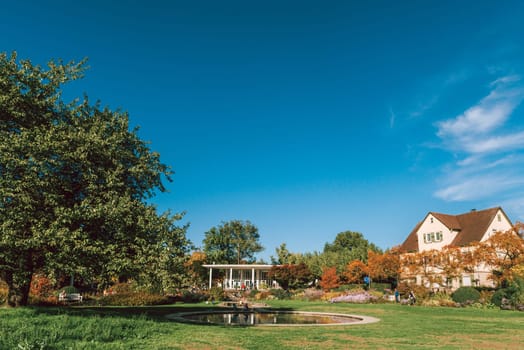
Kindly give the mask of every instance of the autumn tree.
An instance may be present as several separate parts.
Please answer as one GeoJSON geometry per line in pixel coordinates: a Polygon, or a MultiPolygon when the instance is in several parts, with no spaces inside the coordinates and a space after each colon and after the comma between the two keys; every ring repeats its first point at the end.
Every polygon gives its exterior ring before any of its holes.
{"type": "Polygon", "coordinates": [[[337,273],[337,271],[336,267],[331,267],[327,268],[324,268],[319,285],[326,291],[336,288],[340,286],[340,279],[337,273]]]}
{"type": "Polygon", "coordinates": [[[390,281],[396,284],[398,281],[400,274],[400,252],[396,249],[391,249],[382,254],[372,251],[368,251],[368,257],[367,266],[370,277],[374,280],[390,281]]]}
{"type": "Polygon", "coordinates": [[[272,266],[268,274],[269,278],[278,282],[281,287],[286,290],[290,289],[301,288],[308,286],[313,280],[313,276],[307,265],[303,263],[297,264],[290,264],[278,265],[272,266]]]}
{"type": "Polygon", "coordinates": [[[487,240],[478,244],[474,252],[477,263],[484,263],[492,269],[492,274],[491,278],[500,285],[504,281],[512,279],[512,272],[514,267],[524,263],[524,240],[518,233],[522,231],[523,223],[517,223],[515,227],[505,232],[496,232],[487,240]]]}
{"type": "Polygon", "coordinates": [[[345,271],[344,275],[349,283],[356,283],[361,284],[364,277],[369,275],[368,268],[366,264],[359,260],[354,260],[348,264],[345,271]]]}
{"type": "Polygon", "coordinates": [[[259,242],[260,236],[257,227],[253,225],[250,221],[233,220],[228,222],[223,223],[217,227],[213,227],[205,233],[204,244],[203,249],[207,256],[209,262],[224,264],[239,264],[243,262],[251,263],[255,261],[254,255],[264,249],[259,242]]]}
{"type": "Polygon", "coordinates": [[[178,228],[175,224],[182,216],[168,213],[159,215],[150,200],[157,191],[164,191],[163,179],[170,180],[171,171],[138,135],[136,129],[129,129],[128,114],[91,104],[85,96],[83,100],[66,103],[61,99],[61,86],[84,75],[85,62],[75,63],[49,62],[47,68],[36,66],[26,59],[18,61],[16,55],[0,54],[0,277],[8,286],[7,304],[14,306],[26,305],[32,277],[36,272],[46,275],[60,273],[79,276],[86,279],[96,279],[103,284],[116,275],[136,276],[148,266],[159,268],[166,265],[157,259],[179,266],[188,245],[184,228],[178,228]]]}
{"type": "Polygon", "coordinates": [[[196,285],[204,284],[206,281],[206,277],[208,274],[208,270],[203,265],[206,263],[207,257],[205,253],[199,250],[192,252],[189,258],[186,262],[185,265],[191,284],[196,285]]]}

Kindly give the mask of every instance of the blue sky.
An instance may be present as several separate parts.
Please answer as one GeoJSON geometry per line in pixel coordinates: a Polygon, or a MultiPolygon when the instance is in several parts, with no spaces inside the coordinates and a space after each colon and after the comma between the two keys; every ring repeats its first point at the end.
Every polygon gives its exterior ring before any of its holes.
{"type": "Polygon", "coordinates": [[[207,229],[232,219],[249,220],[258,227],[265,250],[259,257],[268,260],[282,242],[293,252],[319,251],[341,231],[357,231],[382,248],[399,245],[428,211],[454,214],[501,205],[512,221],[524,220],[524,44],[524,3],[520,1],[228,1],[99,1],[80,2],[50,1],[3,2],[0,14],[0,51],[17,51],[19,56],[43,64],[52,58],[77,61],[88,56],[90,68],[85,78],[66,87],[65,98],[87,93],[92,101],[100,100],[103,105],[128,111],[132,126],[140,126],[140,134],[175,172],[172,183],[166,184],[170,192],[153,198],[160,211],[187,212],[184,222],[190,222],[188,237],[199,247],[207,229]]]}

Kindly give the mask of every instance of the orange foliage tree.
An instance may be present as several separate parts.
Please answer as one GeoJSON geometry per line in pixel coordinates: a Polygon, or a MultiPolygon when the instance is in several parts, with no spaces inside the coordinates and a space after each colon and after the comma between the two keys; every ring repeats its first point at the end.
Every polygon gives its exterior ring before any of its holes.
{"type": "Polygon", "coordinates": [[[184,265],[192,284],[198,286],[205,283],[207,274],[207,269],[203,266],[206,262],[207,257],[205,253],[201,251],[194,251],[184,265]]]}
{"type": "Polygon", "coordinates": [[[520,234],[524,228],[523,223],[517,223],[512,229],[505,232],[497,232],[487,240],[478,244],[473,254],[477,262],[481,262],[491,267],[492,271],[491,278],[500,285],[502,282],[513,279],[512,272],[517,265],[524,264],[524,241],[520,234]]]}
{"type": "Polygon", "coordinates": [[[344,275],[349,283],[362,283],[364,277],[368,275],[369,274],[367,265],[362,262],[363,261],[358,260],[354,260],[348,264],[344,273],[344,275]]]}
{"type": "Polygon", "coordinates": [[[438,250],[430,250],[421,252],[406,254],[402,259],[401,264],[408,276],[414,277],[418,275],[422,276],[423,280],[431,286],[436,283],[441,285],[444,277],[436,266],[441,263],[443,258],[441,254],[438,250]]]}
{"type": "Polygon", "coordinates": [[[368,260],[367,264],[368,272],[371,278],[375,280],[383,280],[381,281],[389,280],[398,281],[401,269],[400,264],[400,255],[398,249],[394,248],[382,254],[369,250],[368,253],[368,260]]]}
{"type": "Polygon", "coordinates": [[[337,273],[337,271],[336,267],[325,267],[327,268],[323,268],[323,272],[319,283],[320,285],[325,291],[336,288],[340,286],[340,279],[337,273]]]}

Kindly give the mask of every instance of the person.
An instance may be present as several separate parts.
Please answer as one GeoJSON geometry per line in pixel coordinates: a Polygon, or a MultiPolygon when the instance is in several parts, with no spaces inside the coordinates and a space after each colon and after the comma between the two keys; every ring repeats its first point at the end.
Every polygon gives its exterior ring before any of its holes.
{"type": "Polygon", "coordinates": [[[411,305],[414,305],[416,302],[416,298],[413,291],[411,290],[410,289],[409,296],[409,300],[411,305]]]}
{"type": "Polygon", "coordinates": [[[400,302],[400,294],[397,288],[395,288],[394,294],[395,298],[395,302],[398,303],[400,302]]]}

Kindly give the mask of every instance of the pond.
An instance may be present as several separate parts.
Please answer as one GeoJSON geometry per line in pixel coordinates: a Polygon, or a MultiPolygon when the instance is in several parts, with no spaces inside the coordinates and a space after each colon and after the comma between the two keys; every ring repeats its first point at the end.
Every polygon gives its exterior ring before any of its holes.
{"type": "Polygon", "coordinates": [[[300,325],[321,326],[358,324],[376,322],[379,320],[372,317],[330,313],[309,312],[287,311],[229,311],[192,312],[173,314],[166,316],[170,319],[181,322],[204,324],[234,326],[295,326],[300,325]]]}

